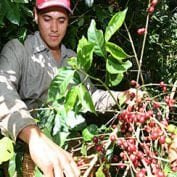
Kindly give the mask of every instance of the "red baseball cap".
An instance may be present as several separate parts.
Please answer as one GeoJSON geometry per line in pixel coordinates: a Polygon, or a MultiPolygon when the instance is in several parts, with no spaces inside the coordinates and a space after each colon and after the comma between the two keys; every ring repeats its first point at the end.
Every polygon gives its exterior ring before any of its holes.
{"type": "Polygon", "coordinates": [[[53,6],[58,6],[62,7],[66,9],[71,13],[72,13],[70,0],[36,0],[36,6],[38,9],[42,9],[53,6]]]}

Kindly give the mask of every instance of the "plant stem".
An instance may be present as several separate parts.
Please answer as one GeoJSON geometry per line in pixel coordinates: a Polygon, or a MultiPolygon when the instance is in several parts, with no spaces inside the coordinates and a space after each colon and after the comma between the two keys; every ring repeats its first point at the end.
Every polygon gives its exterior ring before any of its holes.
{"type": "Polygon", "coordinates": [[[145,30],[146,28],[144,35],[142,47],[141,52],[139,64],[138,66],[139,66],[138,70],[137,79],[137,83],[139,83],[140,73],[143,73],[141,71],[142,63],[144,52],[145,45],[147,36],[147,32],[149,21],[149,12],[146,19],[146,23],[145,30]]]}
{"type": "MultiPolygon", "coordinates": [[[[133,40],[129,31],[129,30],[125,22],[124,25],[127,32],[130,42],[130,44],[131,44],[134,55],[138,68],[140,68],[140,65],[137,54],[134,44],[133,40]]],[[[144,84],[144,80],[141,72],[141,79],[144,84]]]]}

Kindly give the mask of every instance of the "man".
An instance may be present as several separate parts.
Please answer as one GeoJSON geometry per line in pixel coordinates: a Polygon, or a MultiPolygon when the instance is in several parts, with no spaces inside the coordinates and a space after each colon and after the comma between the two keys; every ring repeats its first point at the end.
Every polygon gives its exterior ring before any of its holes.
{"type": "MultiPolygon", "coordinates": [[[[47,96],[47,90],[52,80],[55,76],[58,68],[66,64],[67,59],[76,54],[71,50],[66,48],[61,42],[65,35],[68,26],[69,16],[72,12],[70,5],[70,0],[36,0],[36,6],[34,9],[34,17],[39,29],[34,35],[30,35],[22,45],[17,39],[10,40],[2,50],[0,57],[0,128],[3,135],[10,136],[15,142],[18,138],[28,144],[31,157],[34,162],[42,171],[45,177],[78,177],[80,173],[71,155],[67,152],[53,143],[50,139],[45,136],[37,126],[33,118],[30,114],[29,111],[37,106],[39,102],[44,101],[47,96]]],[[[98,108],[107,108],[111,106],[113,101],[111,97],[107,96],[105,91],[99,91],[98,95],[96,91],[92,94],[95,105],[98,108]]],[[[119,94],[114,91],[114,95],[116,96],[119,94]]]]}

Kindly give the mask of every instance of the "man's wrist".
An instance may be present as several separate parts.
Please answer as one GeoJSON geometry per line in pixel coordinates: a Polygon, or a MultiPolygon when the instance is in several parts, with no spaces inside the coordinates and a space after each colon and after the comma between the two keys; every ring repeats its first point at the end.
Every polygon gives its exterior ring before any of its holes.
{"type": "Polygon", "coordinates": [[[36,138],[40,136],[41,132],[41,130],[35,125],[31,125],[27,126],[21,130],[20,134],[19,132],[18,138],[25,142],[25,143],[29,144],[29,140],[30,142],[31,138],[36,137],[36,138]]]}

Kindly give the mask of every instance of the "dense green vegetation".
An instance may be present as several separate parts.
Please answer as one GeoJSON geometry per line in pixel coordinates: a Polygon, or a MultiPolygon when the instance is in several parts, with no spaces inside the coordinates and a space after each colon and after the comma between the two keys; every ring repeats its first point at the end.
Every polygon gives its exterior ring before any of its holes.
{"type": "MultiPolygon", "coordinates": [[[[174,82],[176,75],[176,61],[175,63],[177,44],[177,32],[176,28],[177,22],[177,8],[176,10],[177,2],[174,0],[160,0],[150,18],[148,28],[148,34],[143,59],[143,74],[145,82],[158,82],[163,79],[167,82],[174,82]]],[[[128,28],[132,36],[137,53],[141,53],[141,45],[139,45],[142,41],[142,37],[137,35],[137,29],[144,27],[147,13],[148,0],[144,1],[138,0],[119,0],[121,1],[113,0],[105,0],[107,1],[96,0],[92,4],[90,0],[72,0],[72,6],[74,9],[74,14],[71,18],[71,24],[66,37],[66,44],[73,49],[76,50],[78,41],[87,31],[88,26],[90,25],[91,19],[95,19],[98,28],[104,29],[106,24],[116,11],[124,9],[128,7],[126,22],[128,28]]],[[[33,18],[32,8],[35,1],[27,0],[1,0],[0,5],[0,50],[8,40],[17,36],[22,41],[25,39],[26,35],[33,32],[36,28],[33,18]]],[[[124,27],[115,34],[113,39],[129,53],[127,54],[133,55],[132,49],[125,29],[124,27]]],[[[118,86],[121,88],[129,87],[129,80],[136,78],[137,72],[136,73],[137,68],[135,64],[134,67],[127,74],[125,81],[118,86]]],[[[96,63],[96,67],[102,67],[100,63],[96,63]]],[[[131,61],[135,61],[133,57],[131,61]]],[[[103,76],[101,72],[100,77],[103,76]]]]}
{"type": "MultiPolygon", "coordinates": [[[[72,0],[72,6],[75,14],[71,16],[69,29],[64,41],[67,46],[78,52],[78,57],[72,59],[70,63],[73,69],[63,68],[59,70],[59,74],[54,80],[49,91],[49,102],[53,103],[48,111],[43,110],[38,112],[39,124],[45,133],[49,134],[56,143],[67,148],[69,144],[65,143],[66,137],[73,139],[70,133],[75,136],[81,135],[83,140],[81,150],[83,156],[94,151],[87,152],[87,146],[90,143],[97,148],[95,153],[100,163],[95,177],[108,176],[112,173],[127,176],[141,175],[147,172],[147,176],[163,177],[162,170],[168,177],[177,175],[170,170],[166,159],[168,155],[167,150],[163,145],[165,142],[164,136],[169,140],[176,133],[170,129],[176,125],[175,112],[175,94],[171,92],[172,87],[175,91],[174,83],[176,82],[177,70],[177,4],[176,0],[160,0],[152,7],[152,1],[132,0],[96,0],[92,2],[91,0],[72,0]],[[122,90],[139,85],[148,92],[151,99],[147,101],[146,99],[134,103],[131,99],[129,100],[133,105],[131,109],[125,102],[124,97],[119,100],[118,110],[114,112],[119,120],[115,119],[115,115],[110,121],[106,117],[106,126],[103,120],[92,120],[90,125],[73,130],[67,125],[66,121],[70,123],[74,120],[67,120],[66,112],[73,111],[77,114],[81,112],[82,105],[91,112],[95,113],[91,99],[86,90],[82,82],[78,81],[78,75],[73,73],[85,70],[96,85],[101,88],[105,89],[122,90]],[[138,156],[132,158],[131,154],[136,151],[144,153],[145,160],[154,160],[145,150],[144,140],[148,145],[150,153],[158,152],[157,156],[160,160],[160,167],[157,171],[153,171],[153,165],[149,167],[147,162],[142,161],[142,164],[137,164],[140,160],[138,156]],[[103,174],[103,169],[114,162],[112,157],[117,157],[122,158],[121,164],[124,161],[128,168],[121,168],[118,170],[113,167],[106,169],[108,171],[103,174]],[[117,66],[126,66],[121,74],[121,79],[117,82],[109,77],[113,72],[120,76],[117,66]],[[102,42],[105,50],[104,56],[100,55],[101,49],[95,50],[102,42]],[[66,92],[69,81],[76,81],[74,87],[66,92]],[[126,14],[125,18],[120,22],[116,18],[110,22],[115,14],[122,17],[126,14]],[[137,144],[131,150],[125,147],[124,143],[137,144]],[[120,154],[121,151],[131,159],[125,160],[120,154]],[[60,88],[55,89],[58,83],[65,86],[60,88]],[[117,29],[113,24],[118,24],[121,23],[121,27],[117,29]],[[125,138],[128,136],[134,139],[130,142],[125,138]],[[64,118],[61,122],[57,122],[57,117],[64,118]],[[102,161],[102,155],[107,157],[106,161],[102,161]],[[132,116],[136,117],[137,121],[131,120],[132,116]],[[166,120],[173,125],[167,126],[166,120]],[[120,54],[125,56],[120,61],[120,54]],[[68,76],[67,83],[63,76],[68,76]],[[102,140],[100,134],[106,135],[102,140]],[[146,172],[142,169],[143,164],[147,171],[146,172]],[[114,124],[117,124],[117,128],[113,129],[114,124]],[[64,139],[60,140],[61,132],[64,139]],[[103,63],[102,57],[107,60],[103,63]],[[122,62],[126,57],[126,63],[122,62]],[[115,62],[113,55],[118,61],[115,62]],[[88,59],[83,57],[88,55],[88,59]],[[65,104],[63,109],[63,99],[65,104]],[[133,131],[128,129],[133,127],[133,131]],[[112,58],[108,57],[111,53],[112,58]],[[102,144],[103,140],[107,143],[102,144]],[[136,115],[142,115],[141,118],[136,115]],[[87,98],[86,102],[83,97],[87,98]],[[96,141],[100,142],[99,146],[96,141]],[[150,128],[149,132],[146,128],[150,128]],[[103,34],[98,29],[102,30],[103,34]]],[[[8,40],[17,37],[22,43],[27,35],[34,32],[37,28],[33,20],[32,8],[35,1],[25,0],[0,0],[0,50],[8,40]]],[[[48,102],[42,106],[48,107],[48,102]]],[[[10,159],[12,154],[8,154],[10,159]]]]}

